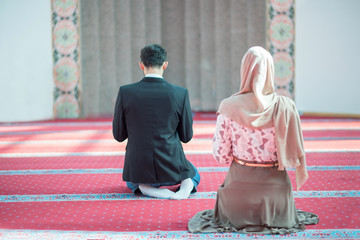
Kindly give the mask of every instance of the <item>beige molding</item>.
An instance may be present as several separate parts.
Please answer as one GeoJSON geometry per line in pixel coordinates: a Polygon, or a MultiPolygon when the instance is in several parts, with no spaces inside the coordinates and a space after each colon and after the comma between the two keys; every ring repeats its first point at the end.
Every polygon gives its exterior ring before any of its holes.
{"type": "Polygon", "coordinates": [[[338,113],[328,113],[310,112],[301,112],[301,116],[319,117],[328,117],[345,118],[359,118],[360,120],[360,114],[356,114],[338,113]]]}

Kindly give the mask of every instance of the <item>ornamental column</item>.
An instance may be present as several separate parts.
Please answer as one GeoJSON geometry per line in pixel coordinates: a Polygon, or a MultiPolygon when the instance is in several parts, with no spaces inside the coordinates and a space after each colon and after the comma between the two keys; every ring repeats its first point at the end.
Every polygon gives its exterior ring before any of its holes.
{"type": "Polygon", "coordinates": [[[80,64],[79,41],[80,34],[79,27],[79,0],[52,0],[52,25],[53,47],[53,77],[55,85],[54,94],[54,102],[53,109],[55,118],[78,118],[80,115],[81,90],[80,85],[80,64]]]}
{"type": "Polygon", "coordinates": [[[267,48],[273,57],[275,70],[275,84],[276,92],[281,95],[287,96],[293,99],[295,98],[295,93],[294,89],[295,85],[294,76],[294,69],[295,71],[294,62],[295,57],[294,54],[295,50],[294,43],[294,11],[295,13],[293,0],[267,0],[267,27],[268,31],[267,38],[267,48]]]}

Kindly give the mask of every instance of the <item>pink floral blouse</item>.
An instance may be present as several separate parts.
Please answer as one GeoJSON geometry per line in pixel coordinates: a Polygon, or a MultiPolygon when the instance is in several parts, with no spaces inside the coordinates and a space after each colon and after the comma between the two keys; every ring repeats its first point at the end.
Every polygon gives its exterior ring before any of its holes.
{"type": "Polygon", "coordinates": [[[213,156],[220,164],[227,164],[232,162],[233,156],[239,159],[247,162],[266,163],[275,162],[277,161],[277,157],[275,141],[275,128],[259,129],[254,129],[243,127],[223,114],[219,114],[217,118],[216,128],[213,141],[213,156]]]}

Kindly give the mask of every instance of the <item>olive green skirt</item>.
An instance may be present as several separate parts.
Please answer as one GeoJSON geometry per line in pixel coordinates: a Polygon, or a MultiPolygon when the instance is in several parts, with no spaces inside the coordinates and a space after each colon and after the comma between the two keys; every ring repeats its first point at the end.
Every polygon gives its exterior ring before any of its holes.
{"type": "Polygon", "coordinates": [[[310,224],[316,224],[319,220],[317,215],[299,210],[297,210],[295,206],[291,182],[286,171],[278,171],[276,167],[251,167],[241,165],[233,161],[224,182],[217,191],[217,201],[214,209],[202,211],[198,213],[189,221],[188,226],[189,231],[193,233],[225,232],[255,233],[260,234],[282,234],[296,232],[305,230],[305,225],[310,224]]]}

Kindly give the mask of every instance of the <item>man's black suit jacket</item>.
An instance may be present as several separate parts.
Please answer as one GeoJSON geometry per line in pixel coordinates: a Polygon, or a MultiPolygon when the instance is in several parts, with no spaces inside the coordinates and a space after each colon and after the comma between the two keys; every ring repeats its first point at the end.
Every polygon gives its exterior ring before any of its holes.
{"type": "Polygon", "coordinates": [[[184,179],[194,177],[195,173],[194,168],[186,158],[180,141],[185,143],[191,140],[193,135],[192,124],[193,122],[188,93],[187,89],[171,84],[161,78],[154,78],[146,77],[138,82],[120,87],[115,107],[113,123],[113,135],[116,140],[121,142],[128,138],[126,149],[123,176],[123,180],[135,183],[154,183],[179,182],[184,179]]]}

